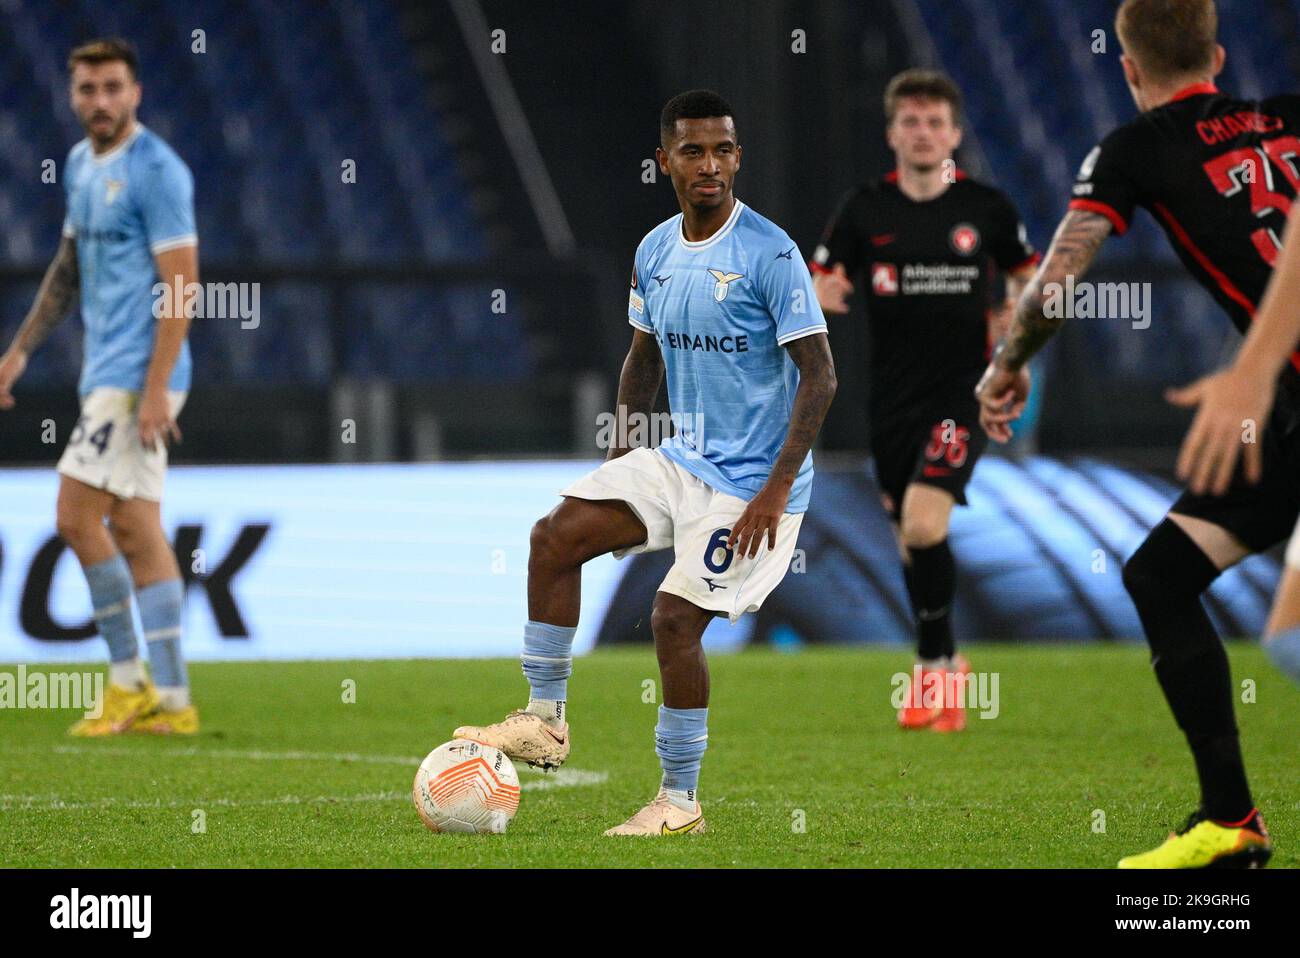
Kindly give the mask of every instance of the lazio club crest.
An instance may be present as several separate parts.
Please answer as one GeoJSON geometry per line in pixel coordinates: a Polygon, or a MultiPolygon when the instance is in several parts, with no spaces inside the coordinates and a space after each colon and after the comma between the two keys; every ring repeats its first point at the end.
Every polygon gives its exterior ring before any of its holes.
{"type": "Polygon", "coordinates": [[[105,205],[112,205],[125,185],[125,181],[110,179],[105,179],[105,205]]]}
{"type": "Polygon", "coordinates": [[[714,297],[716,301],[721,302],[726,299],[729,289],[729,284],[738,279],[743,278],[743,274],[732,273],[710,268],[708,271],[717,281],[714,289],[714,297]]]}

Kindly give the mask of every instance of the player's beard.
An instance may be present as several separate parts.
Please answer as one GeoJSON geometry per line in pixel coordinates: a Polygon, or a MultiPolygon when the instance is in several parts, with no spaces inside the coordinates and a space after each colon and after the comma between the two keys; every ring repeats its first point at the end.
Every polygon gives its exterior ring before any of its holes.
{"type": "Polygon", "coordinates": [[[87,134],[94,143],[98,146],[116,142],[131,119],[130,111],[124,113],[119,117],[115,118],[110,114],[101,113],[93,115],[83,126],[87,134]],[[101,134],[94,125],[98,119],[107,118],[111,123],[108,134],[101,134]]]}

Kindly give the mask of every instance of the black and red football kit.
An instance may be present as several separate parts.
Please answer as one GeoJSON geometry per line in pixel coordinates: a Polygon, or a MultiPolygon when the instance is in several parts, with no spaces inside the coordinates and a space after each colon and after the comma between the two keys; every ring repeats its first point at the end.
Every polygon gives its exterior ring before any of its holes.
{"type": "Polygon", "coordinates": [[[858,291],[865,294],[871,341],[870,382],[871,449],[891,516],[897,519],[906,486],[914,481],[943,488],[965,505],[965,488],[987,440],[979,424],[979,407],[972,393],[989,359],[988,322],[994,270],[1010,272],[1035,264],[1039,257],[1027,240],[1017,211],[1005,195],[958,172],[956,181],[934,199],[916,202],[899,189],[896,172],[860,187],[843,200],[810,264],[813,271],[826,271],[841,263],[858,291]]]}
{"type": "MultiPolygon", "coordinates": [[[[1252,320],[1275,265],[1287,216],[1300,183],[1300,95],[1283,95],[1259,101],[1238,100],[1217,90],[1211,82],[1185,88],[1167,104],[1144,113],[1111,133],[1086,156],[1074,186],[1070,208],[1105,215],[1121,235],[1140,206],[1156,218],[1183,264],[1244,333],[1252,320]]],[[[1224,527],[1254,552],[1264,550],[1289,536],[1300,513],[1300,355],[1281,374],[1276,407],[1261,439],[1264,471],[1259,485],[1247,485],[1239,468],[1230,490],[1223,496],[1183,494],[1170,509],[1224,527]]]]}

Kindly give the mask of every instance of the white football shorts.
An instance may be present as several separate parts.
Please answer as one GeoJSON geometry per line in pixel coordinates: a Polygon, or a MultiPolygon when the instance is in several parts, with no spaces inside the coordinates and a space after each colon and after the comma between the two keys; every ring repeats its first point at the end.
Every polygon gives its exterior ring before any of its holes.
{"type": "MultiPolygon", "coordinates": [[[[153,501],[161,501],[168,456],[166,446],[158,441],[153,451],[146,450],[140,439],[137,423],[138,393],[117,387],[96,387],[84,398],[80,415],[58,464],[58,472],[123,499],[140,498],[153,501]]],[[[173,391],[168,394],[172,415],[178,416],[188,393],[173,391]]]]}
{"type": "Polygon", "coordinates": [[[747,506],[746,501],[713,488],[656,449],[638,448],[603,465],[560,491],[563,496],[589,500],[620,500],[627,503],[647,529],[648,539],[636,547],[615,552],[615,558],[674,547],[676,560],[658,589],[682,597],[700,608],[726,614],[733,624],[743,613],[756,611],[785,575],[791,563],[803,513],[785,513],[778,524],[774,548],[769,548],[765,536],[755,558],[736,555],[724,546],[734,524],[747,506]]]}

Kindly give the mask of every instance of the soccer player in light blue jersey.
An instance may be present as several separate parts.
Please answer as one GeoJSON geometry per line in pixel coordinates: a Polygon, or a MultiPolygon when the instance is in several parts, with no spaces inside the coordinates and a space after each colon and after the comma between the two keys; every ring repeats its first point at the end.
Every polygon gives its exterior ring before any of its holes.
{"type": "Polygon", "coordinates": [[[564,501],[532,529],[523,665],[532,692],[527,707],[486,727],[462,726],[453,734],[500,748],[512,757],[546,769],[560,765],[570,753],[566,687],[578,617],[582,563],[605,553],[621,556],[673,547],[676,561],[656,593],[651,622],[664,690],[654,739],[664,776],[656,799],[606,835],[671,835],[701,832],[705,822],[695,793],[707,735],[709,675],[700,639],[711,618],[755,611],[786,574],[809,497],[813,472],[810,450],[836,389],[836,379],[824,321],[801,253],[784,231],[735,198],[732,187],[742,158],[731,109],[718,94],[697,89],[671,99],[661,114],[660,170],[671,179],[682,212],[647,233],[636,253],[628,305],[633,337],[618,388],[619,424],[650,414],[665,371],[675,435],[656,448],[632,448],[627,435],[615,437],[604,465],[563,490],[564,501]]]}
{"type": "Polygon", "coordinates": [[[170,147],[135,119],[141,96],[136,53],[128,42],[109,38],[80,46],[70,55],[71,105],[88,136],[72,148],[63,171],[67,205],[62,241],[30,311],[0,363],[0,410],[13,407],[12,387],[25,369],[28,356],[65,317],[78,293],[85,332],[83,366],[80,382],[81,412],[60,462],[57,529],[79,560],[89,585],[95,621],[110,650],[110,681],[100,717],[84,719],[70,730],[76,736],[99,736],[131,731],[191,735],[199,730],[180,647],[183,585],[176,558],[161,526],[160,507],[169,441],[181,438],[176,419],[189,387],[188,314],[182,305],[186,288],[197,281],[197,246],[191,171],[170,147]],[[132,611],[133,594],[148,648],[152,678],[143,669],[132,611]]]}

